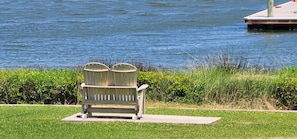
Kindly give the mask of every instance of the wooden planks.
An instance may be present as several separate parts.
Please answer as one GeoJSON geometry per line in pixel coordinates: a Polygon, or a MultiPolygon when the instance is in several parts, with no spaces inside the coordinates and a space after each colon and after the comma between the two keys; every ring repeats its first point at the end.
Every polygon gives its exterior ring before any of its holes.
{"type": "Polygon", "coordinates": [[[266,10],[261,11],[251,15],[244,17],[245,22],[248,26],[248,30],[297,30],[297,2],[293,1],[289,1],[289,2],[279,5],[273,7],[273,13],[271,17],[268,16],[268,11],[266,10]]]}

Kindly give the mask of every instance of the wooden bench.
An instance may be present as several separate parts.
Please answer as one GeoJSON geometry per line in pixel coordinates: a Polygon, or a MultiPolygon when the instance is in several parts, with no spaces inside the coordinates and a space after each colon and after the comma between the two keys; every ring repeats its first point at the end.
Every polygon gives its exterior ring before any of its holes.
{"type": "Polygon", "coordinates": [[[145,91],[148,86],[147,83],[137,88],[137,68],[131,64],[125,63],[120,63],[115,65],[110,68],[104,64],[95,62],[92,62],[85,65],[84,70],[84,77],[85,83],[81,84],[82,90],[82,117],[85,118],[92,116],[92,113],[96,112],[99,113],[122,113],[131,114],[132,119],[140,119],[145,112],[145,91]]]}

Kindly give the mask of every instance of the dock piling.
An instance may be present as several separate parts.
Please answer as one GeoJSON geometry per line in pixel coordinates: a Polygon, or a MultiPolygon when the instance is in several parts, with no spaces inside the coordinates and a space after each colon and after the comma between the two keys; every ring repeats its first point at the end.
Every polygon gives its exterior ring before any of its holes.
{"type": "Polygon", "coordinates": [[[268,0],[268,4],[267,2],[268,9],[267,7],[268,11],[267,9],[268,12],[267,13],[268,17],[273,17],[273,10],[274,4],[274,0],[268,0]]]}

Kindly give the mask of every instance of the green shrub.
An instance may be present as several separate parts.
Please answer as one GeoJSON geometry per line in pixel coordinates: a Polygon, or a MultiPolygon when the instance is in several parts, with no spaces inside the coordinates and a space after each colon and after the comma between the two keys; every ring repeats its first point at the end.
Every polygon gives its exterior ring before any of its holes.
{"type": "Polygon", "coordinates": [[[149,87],[147,91],[147,96],[149,99],[167,102],[183,102],[200,104],[203,100],[203,95],[200,91],[202,87],[198,84],[198,86],[191,77],[191,74],[187,74],[186,72],[174,72],[170,71],[172,72],[139,72],[138,76],[138,80],[139,84],[145,84],[143,83],[149,84],[149,87]]]}
{"type": "MultiPolygon", "coordinates": [[[[154,71],[147,72],[138,71],[138,85],[145,84],[149,85],[146,95],[147,99],[166,102],[172,102],[196,104],[206,104],[211,103],[220,104],[247,105],[243,107],[251,107],[260,100],[260,105],[266,105],[266,102],[283,109],[294,109],[297,105],[297,68],[294,67],[280,70],[282,71],[270,71],[266,72],[258,71],[249,71],[240,69],[218,68],[200,68],[184,71],[161,71],[163,72],[154,71]],[[239,104],[244,101],[246,104],[239,104]]],[[[11,104],[25,103],[30,104],[36,103],[43,104],[76,104],[80,102],[81,98],[80,89],[80,85],[83,81],[83,75],[81,70],[54,69],[44,70],[20,69],[12,70],[0,70],[0,103],[11,104]]]]}
{"type": "Polygon", "coordinates": [[[273,97],[279,101],[280,108],[281,107],[287,107],[290,109],[295,109],[295,108],[297,105],[297,69],[296,67],[293,67],[289,68],[285,68],[278,72],[278,78],[277,78],[274,80],[275,84],[273,97]]]}
{"type": "Polygon", "coordinates": [[[77,99],[78,85],[83,81],[78,77],[82,76],[77,72],[70,70],[33,70],[27,69],[23,70],[19,69],[14,70],[1,70],[0,73],[1,77],[0,78],[1,85],[0,86],[0,102],[3,103],[15,104],[20,103],[28,103],[33,104],[31,103],[54,104],[77,104],[77,99]]]}

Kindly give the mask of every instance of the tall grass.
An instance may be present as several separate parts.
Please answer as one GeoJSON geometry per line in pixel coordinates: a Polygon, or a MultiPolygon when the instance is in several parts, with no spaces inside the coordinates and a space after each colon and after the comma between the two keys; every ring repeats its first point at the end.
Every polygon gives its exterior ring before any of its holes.
{"type": "Polygon", "coordinates": [[[181,71],[175,71],[144,73],[140,73],[140,80],[151,85],[148,92],[150,99],[168,102],[169,101],[202,104],[210,104],[231,105],[236,107],[245,108],[270,109],[295,109],[297,102],[297,71],[295,67],[289,68],[285,68],[279,71],[271,70],[266,70],[260,66],[251,66],[242,58],[235,58],[231,59],[227,54],[222,56],[218,56],[217,59],[208,59],[210,64],[203,64],[199,63],[196,65],[192,66],[191,70],[181,71]],[[143,80],[141,76],[150,76],[144,78],[148,80],[143,80]]]}
{"type": "Polygon", "coordinates": [[[239,105],[243,108],[259,108],[261,109],[276,108],[276,100],[273,96],[275,75],[269,72],[249,72],[238,70],[240,71],[232,71],[216,68],[212,68],[210,69],[197,69],[189,71],[167,72],[140,73],[140,81],[144,81],[150,85],[148,93],[149,98],[153,100],[165,101],[183,102],[187,103],[204,104],[209,104],[234,105],[239,105]],[[141,76],[148,76],[146,82],[141,76]]]}

